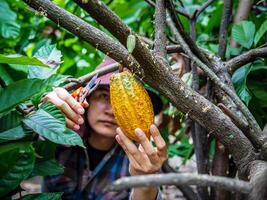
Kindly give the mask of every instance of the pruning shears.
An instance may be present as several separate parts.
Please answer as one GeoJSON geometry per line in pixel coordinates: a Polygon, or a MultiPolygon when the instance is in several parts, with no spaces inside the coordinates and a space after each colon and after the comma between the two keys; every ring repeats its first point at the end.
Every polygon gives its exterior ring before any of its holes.
{"type": "Polygon", "coordinates": [[[82,107],[88,107],[89,104],[88,103],[86,100],[87,95],[88,96],[96,89],[100,82],[100,80],[96,82],[98,75],[97,73],[86,85],[85,87],[80,87],[74,91],[71,95],[73,97],[79,102],[82,107]]]}

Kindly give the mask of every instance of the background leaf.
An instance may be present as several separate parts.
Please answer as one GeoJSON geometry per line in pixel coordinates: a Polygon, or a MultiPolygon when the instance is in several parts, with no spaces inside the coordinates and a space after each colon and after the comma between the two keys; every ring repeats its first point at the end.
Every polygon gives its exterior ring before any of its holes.
{"type": "Polygon", "coordinates": [[[242,46],[248,49],[252,46],[253,42],[254,35],[255,33],[255,25],[253,22],[249,21],[243,21],[238,24],[239,25],[234,25],[232,31],[232,35],[235,41],[239,43],[242,46]]]}
{"type": "Polygon", "coordinates": [[[1,159],[0,166],[0,197],[6,194],[10,191],[16,188],[20,183],[20,182],[24,180],[29,176],[33,169],[34,165],[35,158],[34,155],[34,150],[30,143],[11,143],[13,144],[1,145],[0,148],[0,161],[1,159]]]}
{"type": "Polygon", "coordinates": [[[43,109],[39,109],[38,111],[32,114],[23,120],[23,123],[26,125],[35,132],[39,134],[53,142],[58,143],[56,144],[74,145],[78,145],[82,147],[84,147],[82,140],[79,135],[75,132],[70,130],[65,127],[65,122],[62,121],[63,115],[59,109],[55,109],[50,111],[47,111],[43,109]]]}
{"type": "Polygon", "coordinates": [[[45,161],[36,163],[33,170],[32,175],[33,176],[44,176],[55,175],[62,174],[64,171],[64,166],[59,163],[54,159],[53,159],[45,161]]]}
{"type": "Polygon", "coordinates": [[[266,33],[267,29],[267,19],[261,26],[259,30],[257,32],[254,39],[254,45],[256,46],[264,34],[266,33]]]}
{"type": "Polygon", "coordinates": [[[22,197],[22,200],[61,200],[62,193],[41,193],[39,194],[32,194],[26,195],[22,197]]]}
{"type": "MultiPolygon", "coordinates": [[[[6,55],[0,54],[0,63],[11,64],[29,65],[31,65],[46,66],[46,67],[48,66],[36,58],[31,58],[26,56],[20,55],[14,54],[16,55],[6,55]]],[[[24,66],[24,68],[27,68],[27,66],[24,66]]]]}
{"type": "Polygon", "coordinates": [[[241,67],[235,71],[232,77],[232,80],[237,94],[240,98],[243,102],[244,101],[247,106],[248,106],[249,102],[252,99],[251,94],[247,86],[246,82],[247,76],[249,73],[251,69],[251,64],[249,64],[242,67],[241,67]]]}
{"type": "Polygon", "coordinates": [[[16,21],[17,16],[15,12],[12,11],[6,1],[0,1],[0,14],[1,12],[0,19],[0,35],[5,38],[15,38],[19,36],[20,28],[20,26],[16,21]]]}
{"type": "Polygon", "coordinates": [[[46,80],[32,79],[28,79],[30,80],[25,79],[25,80],[18,81],[9,85],[5,88],[0,90],[0,113],[6,112],[16,106],[16,105],[25,101],[32,97],[34,95],[41,92],[45,92],[48,86],[44,84],[46,80]]]}

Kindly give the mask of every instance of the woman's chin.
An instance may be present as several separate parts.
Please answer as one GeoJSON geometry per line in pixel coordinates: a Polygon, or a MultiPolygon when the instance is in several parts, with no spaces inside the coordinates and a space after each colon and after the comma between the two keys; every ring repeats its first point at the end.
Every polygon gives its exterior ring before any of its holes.
{"type": "Polygon", "coordinates": [[[116,132],[116,130],[117,126],[111,126],[107,125],[106,127],[105,125],[100,127],[97,129],[97,132],[101,135],[106,137],[115,138],[116,132]]]}

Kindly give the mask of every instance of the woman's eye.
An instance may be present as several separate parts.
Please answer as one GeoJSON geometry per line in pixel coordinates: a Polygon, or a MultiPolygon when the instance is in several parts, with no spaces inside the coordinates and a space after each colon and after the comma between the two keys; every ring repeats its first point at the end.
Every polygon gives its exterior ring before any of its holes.
{"type": "Polygon", "coordinates": [[[106,94],[101,94],[100,97],[102,99],[107,99],[108,97],[108,95],[106,94]]]}

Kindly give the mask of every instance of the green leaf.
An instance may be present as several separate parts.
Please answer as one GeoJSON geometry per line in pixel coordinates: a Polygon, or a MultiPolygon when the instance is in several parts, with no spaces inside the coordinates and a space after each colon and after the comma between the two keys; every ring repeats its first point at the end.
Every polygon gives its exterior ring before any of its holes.
{"type": "Polygon", "coordinates": [[[12,83],[13,81],[13,79],[12,78],[6,70],[4,66],[0,64],[0,78],[4,81],[5,85],[8,85],[12,83]]]}
{"type": "Polygon", "coordinates": [[[37,93],[44,92],[46,91],[47,87],[44,83],[45,83],[45,80],[33,79],[25,79],[13,83],[9,85],[5,88],[1,90],[0,91],[0,113],[2,113],[6,112],[10,110],[18,104],[23,102],[27,100],[37,93]]]}
{"type": "Polygon", "coordinates": [[[8,114],[0,118],[0,132],[2,132],[15,127],[19,126],[23,117],[21,114],[16,111],[13,111],[8,114]]]}
{"type": "Polygon", "coordinates": [[[22,197],[22,200],[61,200],[62,193],[41,193],[39,194],[32,194],[26,195],[22,197]]]}
{"type": "Polygon", "coordinates": [[[29,71],[28,78],[33,78],[46,79],[53,75],[54,75],[57,73],[58,67],[57,67],[61,62],[61,58],[62,56],[60,51],[56,49],[56,45],[51,45],[48,43],[45,44],[45,45],[38,49],[34,56],[35,57],[37,58],[52,68],[43,68],[36,66],[29,66],[29,71]]]}
{"type": "Polygon", "coordinates": [[[58,74],[54,74],[52,75],[46,80],[46,84],[49,85],[56,87],[61,85],[60,84],[64,83],[65,80],[71,76],[58,74]]]}
{"type": "Polygon", "coordinates": [[[19,126],[18,126],[14,128],[12,128],[8,130],[4,131],[0,133],[0,143],[5,141],[12,140],[17,140],[22,138],[26,136],[25,132],[21,125],[19,126]]]}
{"type": "Polygon", "coordinates": [[[29,116],[22,121],[26,125],[35,132],[41,135],[49,140],[58,144],[73,145],[78,145],[82,147],[84,147],[83,143],[79,135],[75,132],[70,130],[65,127],[65,124],[62,119],[63,119],[63,115],[59,109],[50,111],[47,112],[47,111],[43,109],[39,109],[38,111],[29,116]]]}
{"type": "Polygon", "coordinates": [[[246,82],[247,76],[249,73],[251,69],[251,64],[249,64],[242,67],[235,71],[232,77],[232,80],[237,94],[240,98],[243,102],[244,101],[247,106],[248,106],[249,103],[252,97],[251,98],[251,93],[248,88],[246,82]]]}
{"type": "MultiPolygon", "coordinates": [[[[36,58],[31,58],[26,56],[14,54],[15,55],[6,55],[0,54],[0,63],[8,64],[12,64],[29,65],[35,65],[48,67],[49,66],[45,64],[36,58]]],[[[27,66],[23,66],[26,68],[27,68],[27,66]]]]}
{"type": "Polygon", "coordinates": [[[39,49],[38,50],[34,55],[34,57],[38,58],[40,60],[44,63],[45,63],[49,66],[53,68],[59,65],[60,65],[61,61],[62,54],[61,53],[58,49],[57,51],[56,45],[47,45],[43,46],[39,49]]]}
{"type": "Polygon", "coordinates": [[[252,44],[253,44],[253,40],[255,32],[255,25],[253,22],[247,21],[243,21],[237,25],[234,25],[232,31],[232,36],[236,42],[237,42],[242,46],[248,49],[251,48],[252,44]]]}
{"type": "Polygon", "coordinates": [[[34,165],[35,158],[34,155],[34,150],[30,143],[13,143],[11,144],[1,145],[0,148],[0,161],[1,159],[0,166],[0,197],[6,194],[14,189],[24,180],[29,176],[33,169],[34,165]]]}
{"type": "Polygon", "coordinates": [[[62,174],[64,171],[64,166],[57,162],[56,160],[52,159],[53,160],[49,160],[41,162],[36,163],[32,173],[32,176],[46,176],[62,174]]]}
{"type": "Polygon", "coordinates": [[[38,156],[36,159],[36,162],[41,162],[53,159],[55,156],[55,152],[57,144],[54,143],[50,141],[46,140],[47,141],[37,141],[33,143],[33,148],[34,146],[35,151],[38,156]]]}
{"type": "Polygon", "coordinates": [[[8,2],[2,1],[0,3],[0,14],[1,12],[0,19],[0,35],[5,38],[15,38],[19,36],[20,28],[20,26],[16,21],[17,16],[15,12],[12,11],[7,3],[8,2]]]}
{"type": "Polygon", "coordinates": [[[264,34],[266,33],[267,29],[267,19],[261,26],[259,30],[257,32],[254,39],[254,45],[256,46],[264,34]]]}
{"type": "Polygon", "coordinates": [[[65,118],[63,114],[55,105],[50,102],[48,102],[44,104],[41,105],[43,106],[39,107],[48,113],[54,118],[60,121],[61,122],[65,125],[66,121],[65,122],[65,118]]]}

